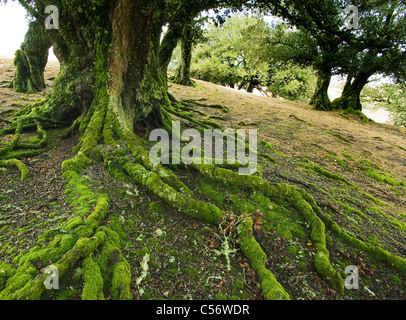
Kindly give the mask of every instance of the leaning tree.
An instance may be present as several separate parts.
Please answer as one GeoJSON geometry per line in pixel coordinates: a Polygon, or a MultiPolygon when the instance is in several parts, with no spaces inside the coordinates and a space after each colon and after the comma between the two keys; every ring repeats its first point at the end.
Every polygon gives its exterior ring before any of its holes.
{"type": "Polygon", "coordinates": [[[374,75],[383,75],[397,79],[403,79],[405,74],[404,63],[406,56],[405,50],[406,46],[406,35],[404,31],[406,27],[406,5],[401,1],[372,1],[367,3],[363,1],[354,2],[359,8],[359,28],[356,32],[356,38],[340,49],[346,58],[336,72],[347,76],[347,81],[341,96],[333,102],[333,107],[339,109],[351,109],[361,111],[362,107],[360,99],[361,92],[370,79],[374,75]]]}
{"type": "MultiPolygon", "coordinates": [[[[332,107],[328,92],[334,68],[340,65],[341,59],[339,55],[341,46],[350,41],[354,37],[350,30],[344,29],[345,22],[343,14],[346,3],[342,1],[331,0],[315,1],[308,1],[290,0],[285,2],[277,1],[270,1],[264,4],[260,4],[261,7],[275,15],[284,19],[291,25],[297,28],[305,34],[304,38],[311,37],[317,49],[311,58],[311,63],[316,71],[318,79],[315,92],[311,100],[311,104],[318,110],[331,110],[332,107]]],[[[298,50],[303,51],[302,46],[298,50]]],[[[301,57],[299,64],[303,62],[301,57]]],[[[311,43],[308,40],[307,44],[311,43]]]]}
{"type": "MultiPolygon", "coordinates": [[[[43,23],[48,16],[44,13],[46,6],[53,5],[59,9],[59,28],[47,31],[61,65],[53,90],[45,99],[29,105],[14,114],[0,130],[0,135],[14,134],[12,141],[0,149],[0,167],[17,166],[21,171],[21,177],[24,181],[29,174],[26,166],[17,158],[36,154],[44,150],[47,142],[47,127],[67,126],[66,135],[79,131],[80,140],[73,151],[75,155],[61,164],[70,201],[77,206],[77,214],[73,214],[61,231],[45,245],[37,245],[20,254],[14,259],[12,276],[7,278],[0,293],[0,299],[41,299],[46,289],[44,285],[48,275],[38,270],[38,261],[45,263],[52,261],[62,279],[81,262],[85,266],[82,299],[103,299],[105,291],[114,299],[132,299],[130,264],[121,252],[120,241],[116,233],[105,221],[111,208],[109,194],[90,188],[89,177],[83,172],[96,163],[102,163],[107,172],[115,179],[140,186],[185,215],[219,225],[227,221],[230,225],[236,221],[220,207],[197,196],[177,175],[177,170],[151,162],[146,139],[134,133],[136,126],[142,125],[145,129],[161,127],[171,132],[172,119],[182,118],[201,129],[219,127],[213,121],[196,119],[184,104],[178,102],[167,93],[165,77],[160,70],[161,33],[166,11],[170,6],[181,7],[186,1],[141,0],[94,0],[90,1],[68,0],[22,0],[20,1],[37,20],[43,23]],[[36,129],[42,138],[37,145],[21,143],[20,138],[23,132],[36,129]],[[100,257],[92,254],[98,250],[100,257]]],[[[276,210],[283,206],[302,215],[308,224],[315,249],[314,264],[318,273],[338,294],[344,291],[344,279],[331,265],[327,248],[325,230],[327,225],[336,234],[361,250],[372,254],[404,272],[406,268],[405,260],[354,238],[347,234],[319,207],[308,193],[291,185],[270,183],[258,175],[240,175],[235,169],[235,165],[208,163],[203,164],[180,163],[198,172],[210,181],[230,185],[238,185],[249,190],[264,203],[264,210],[276,210]]],[[[268,268],[266,254],[254,237],[252,217],[242,215],[235,230],[239,240],[239,247],[257,273],[265,299],[288,299],[289,295],[268,268]]],[[[187,3],[198,6],[208,2],[195,0],[187,3]]],[[[243,208],[237,208],[238,217],[245,212],[243,208]]]]}
{"type": "MultiPolygon", "coordinates": [[[[316,50],[306,62],[311,64],[318,73],[318,81],[316,90],[311,101],[315,108],[321,110],[344,109],[361,111],[362,107],[360,101],[360,93],[372,75],[379,74],[394,76],[402,72],[404,56],[405,36],[405,4],[401,1],[380,0],[372,1],[338,1],[334,0],[316,1],[302,1],[292,0],[283,2],[271,1],[263,5],[265,9],[284,19],[304,33],[303,39],[311,37],[316,50]],[[341,96],[332,103],[329,98],[328,91],[332,75],[347,75],[347,83],[341,96]],[[356,11],[346,10],[351,8],[356,11]],[[347,15],[352,12],[353,16],[347,15]]],[[[303,63],[302,51],[306,57],[306,52],[301,43],[292,44],[294,39],[288,39],[287,52],[291,45],[298,46],[297,51],[287,55],[299,64],[303,63]]],[[[307,41],[308,45],[312,41],[307,41]]]]}

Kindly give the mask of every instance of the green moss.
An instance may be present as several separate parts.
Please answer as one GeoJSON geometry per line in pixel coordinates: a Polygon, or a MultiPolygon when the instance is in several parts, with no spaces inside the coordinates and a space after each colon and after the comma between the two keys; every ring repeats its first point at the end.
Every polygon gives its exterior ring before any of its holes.
{"type": "Polygon", "coordinates": [[[20,161],[16,159],[12,159],[8,160],[0,160],[0,167],[16,167],[20,170],[21,174],[21,181],[23,181],[27,180],[29,171],[28,170],[25,164],[20,161]]]}
{"type": "Polygon", "coordinates": [[[218,292],[215,297],[215,300],[227,300],[227,296],[226,296],[220,292],[218,292]]]}
{"type": "Polygon", "coordinates": [[[101,275],[99,267],[92,257],[87,257],[83,262],[83,267],[84,285],[82,293],[82,300],[104,300],[103,289],[103,279],[101,275]]]}
{"type": "Polygon", "coordinates": [[[56,300],[69,300],[76,295],[77,295],[77,290],[70,288],[71,289],[63,290],[58,294],[56,300]]]}
{"type": "Polygon", "coordinates": [[[76,216],[68,221],[65,228],[66,231],[70,231],[80,225],[84,224],[83,218],[80,216],[76,216]]]}
{"type": "Polygon", "coordinates": [[[265,141],[261,140],[260,142],[259,140],[259,145],[263,146],[264,148],[273,153],[282,157],[287,158],[287,156],[280,152],[276,150],[275,149],[272,145],[265,141]]]}
{"type": "Polygon", "coordinates": [[[296,255],[298,251],[298,248],[296,246],[292,245],[290,247],[289,245],[286,249],[287,251],[293,255],[296,255]]]}
{"type": "Polygon", "coordinates": [[[303,269],[305,272],[308,268],[308,267],[307,263],[303,261],[299,261],[298,264],[298,265],[302,271],[303,269]]]}
{"type": "Polygon", "coordinates": [[[284,204],[287,202],[293,204],[295,207],[310,224],[312,227],[312,239],[317,251],[315,259],[315,264],[316,268],[321,275],[336,292],[342,293],[344,289],[344,284],[341,277],[332,267],[329,261],[329,254],[326,247],[325,236],[325,227],[322,221],[318,218],[309,202],[314,203],[314,201],[304,190],[296,188],[292,186],[284,184],[280,184],[272,186],[267,182],[261,178],[254,176],[241,176],[229,170],[213,167],[209,165],[202,166],[200,165],[194,165],[200,172],[214,180],[230,184],[237,184],[243,187],[248,187],[263,193],[271,197],[279,196],[284,204]]]}
{"type": "Polygon", "coordinates": [[[327,131],[325,132],[333,136],[334,136],[343,141],[349,143],[351,143],[351,141],[342,135],[341,134],[329,131],[327,131]]]}
{"type": "Polygon", "coordinates": [[[265,268],[266,255],[254,238],[252,229],[253,223],[251,219],[247,218],[238,225],[238,233],[241,240],[241,244],[240,246],[242,251],[249,261],[252,267],[254,268],[258,275],[260,280],[263,294],[265,299],[270,300],[284,300],[289,299],[289,295],[280,284],[272,273],[272,272],[265,268]]]}
{"type": "Polygon", "coordinates": [[[399,286],[402,285],[402,280],[400,279],[395,275],[391,274],[390,276],[389,274],[389,277],[395,285],[399,286]]]}
{"type": "Polygon", "coordinates": [[[329,171],[314,164],[308,160],[306,158],[306,167],[311,170],[320,174],[330,179],[338,181],[347,185],[351,187],[356,188],[356,186],[350,182],[344,177],[337,174],[335,174],[329,171]]]}
{"type": "Polygon", "coordinates": [[[7,263],[3,261],[0,261],[0,292],[3,290],[6,283],[6,280],[14,275],[15,271],[12,267],[12,266],[7,263]]]}
{"type": "Polygon", "coordinates": [[[313,209],[317,207],[312,197],[302,189],[296,189],[295,187],[287,185],[279,185],[289,197],[290,201],[295,204],[296,207],[310,224],[312,228],[311,237],[313,241],[313,244],[316,250],[315,262],[315,266],[318,272],[327,282],[331,287],[339,293],[344,293],[344,283],[342,277],[334,270],[329,261],[329,253],[326,246],[325,231],[325,226],[321,219],[317,215],[313,209]]]}
{"type": "Polygon", "coordinates": [[[165,201],[174,208],[194,218],[201,219],[209,222],[218,224],[225,213],[213,204],[209,203],[205,203],[181,193],[172,188],[171,186],[163,182],[157,174],[149,171],[144,167],[138,164],[133,164],[128,161],[124,161],[123,168],[135,182],[141,184],[147,188],[153,193],[165,201]]]}
{"type": "Polygon", "coordinates": [[[360,161],[358,166],[361,170],[365,171],[367,176],[372,178],[378,181],[386,183],[392,186],[406,185],[406,183],[402,181],[397,181],[393,176],[388,173],[384,172],[384,171],[378,164],[374,163],[373,164],[370,160],[364,159],[360,161]]]}
{"type": "Polygon", "coordinates": [[[340,153],[346,158],[350,160],[351,161],[355,161],[355,159],[349,154],[345,152],[340,153]]]}
{"type": "Polygon", "coordinates": [[[365,252],[372,257],[387,264],[403,274],[406,274],[406,259],[392,254],[388,252],[383,249],[372,244],[366,243],[348,234],[341,229],[336,222],[333,221],[329,216],[325,214],[319,209],[317,209],[317,213],[324,223],[328,226],[330,230],[340,238],[348,243],[353,247],[365,252]]]}
{"type": "Polygon", "coordinates": [[[236,280],[233,285],[233,290],[242,290],[244,287],[244,285],[242,281],[240,280],[236,280]]]}
{"type": "Polygon", "coordinates": [[[403,182],[396,181],[394,178],[389,175],[385,173],[379,172],[373,169],[369,168],[366,175],[378,181],[387,183],[388,184],[393,186],[404,185],[406,184],[403,182]]]}
{"type": "Polygon", "coordinates": [[[223,195],[222,192],[219,192],[215,190],[212,186],[207,184],[203,182],[201,182],[199,186],[198,192],[203,195],[207,197],[218,205],[224,205],[225,200],[223,195]]]}
{"type": "Polygon", "coordinates": [[[394,218],[387,214],[382,210],[376,207],[370,207],[369,209],[373,212],[378,215],[382,215],[386,219],[391,222],[394,226],[401,228],[405,233],[406,231],[406,224],[403,222],[395,218],[394,218]]]}
{"type": "Polygon", "coordinates": [[[88,158],[82,153],[79,153],[72,159],[65,160],[62,164],[62,168],[63,172],[72,171],[79,173],[92,164],[92,161],[88,158]]]}
{"type": "Polygon", "coordinates": [[[103,276],[105,286],[109,287],[112,299],[128,300],[132,299],[130,288],[131,280],[131,267],[120,251],[120,238],[118,233],[109,228],[103,226],[97,229],[104,232],[107,236],[101,249],[101,254],[97,261],[103,276]]]}
{"type": "Polygon", "coordinates": [[[132,300],[133,298],[130,288],[131,280],[131,266],[127,261],[123,259],[123,260],[117,263],[114,268],[112,279],[112,285],[111,290],[112,298],[118,300],[132,300]]]}

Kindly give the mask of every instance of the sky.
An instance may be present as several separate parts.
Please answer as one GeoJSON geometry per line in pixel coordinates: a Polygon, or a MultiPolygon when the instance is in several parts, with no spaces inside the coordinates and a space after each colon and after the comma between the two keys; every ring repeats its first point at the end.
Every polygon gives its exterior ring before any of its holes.
{"type": "MultiPolygon", "coordinates": [[[[13,58],[15,51],[19,48],[21,44],[24,40],[24,37],[28,27],[28,20],[26,17],[26,11],[18,2],[10,1],[6,4],[0,4],[0,57],[7,58],[13,58]]],[[[52,50],[50,50],[49,60],[56,60],[52,50]]]]}

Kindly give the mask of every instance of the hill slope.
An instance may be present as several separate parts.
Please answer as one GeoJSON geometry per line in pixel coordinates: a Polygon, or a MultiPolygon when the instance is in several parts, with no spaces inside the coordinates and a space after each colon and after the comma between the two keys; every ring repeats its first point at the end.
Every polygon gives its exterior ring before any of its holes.
{"type": "MultiPolygon", "coordinates": [[[[268,257],[266,264],[293,299],[402,299],[405,288],[405,275],[392,263],[385,263],[375,257],[377,251],[369,251],[370,246],[382,249],[394,256],[406,258],[405,216],[406,208],[406,129],[363,121],[357,116],[344,116],[337,113],[314,111],[310,106],[235,91],[197,80],[197,87],[191,88],[171,84],[169,90],[176,99],[184,102],[193,116],[202,119],[211,119],[225,128],[258,129],[259,151],[269,156],[259,158],[260,174],[271,183],[287,183],[305,189],[326,214],[326,239],[332,265],[345,279],[345,268],[350,265],[356,265],[360,272],[360,290],[346,290],[343,296],[338,296],[316,272],[313,262],[316,251],[308,222],[292,210],[271,210],[267,201],[239,186],[209,185],[203,176],[189,170],[180,170],[177,174],[196,195],[212,202],[228,212],[261,214],[255,229],[255,236],[268,257]],[[349,238],[345,238],[330,225],[332,219],[349,238]],[[360,240],[365,246],[361,248],[354,239],[360,240]],[[254,206],[245,199],[253,200],[254,206]]],[[[215,226],[192,220],[167,207],[141,187],[135,189],[108,176],[101,164],[95,164],[85,173],[93,189],[108,193],[113,204],[105,222],[120,235],[121,251],[131,265],[132,293],[135,299],[161,298],[168,299],[262,299],[257,275],[239,249],[239,244],[215,226]],[[231,248],[226,254],[225,247],[227,243],[231,248]]],[[[72,210],[61,173],[61,162],[72,157],[71,149],[76,143],[77,137],[60,140],[61,130],[53,130],[50,134],[50,142],[55,148],[38,156],[22,159],[30,171],[28,182],[19,181],[19,171],[12,169],[0,171],[0,269],[4,270],[5,277],[0,277],[0,293],[5,284],[8,272],[12,273],[14,259],[37,244],[45,244],[65,227],[72,210]]],[[[14,73],[10,61],[1,60],[0,117],[6,117],[8,109],[17,109],[43,95],[21,95],[5,87],[14,73]]],[[[83,264],[79,263],[61,283],[61,290],[47,292],[45,299],[79,299],[81,294],[83,264]]],[[[48,71],[47,79],[59,70],[55,67],[48,71]]],[[[38,261],[37,270],[45,268],[46,263],[38,261]]],[[[25,134],[24,139],[33,138],[34,134],[25,134]]],[[[13,136],[4,136],[2,142],[10,140],[13,136]]],[[[182,122],[185,128],[190,124],[182,122]]]]}

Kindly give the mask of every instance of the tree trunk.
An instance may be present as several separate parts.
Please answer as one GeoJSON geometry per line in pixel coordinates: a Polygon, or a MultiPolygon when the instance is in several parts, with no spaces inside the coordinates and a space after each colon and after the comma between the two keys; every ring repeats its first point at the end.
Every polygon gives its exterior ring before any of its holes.
{"type": "Polygon", "coordinates": [[[177,22],[169,25],[168,31],[166,32],[161,44],[159,52],[159,62],[162,73],[166,76],[173,52],[178,44],[178,42],[181,37],[182,33],[182,29],[177,22]]]}
{"type": "Polygon", "coordinates": [[[253,93],[254,90],[260,83],[256,77],[252,77],[249,82],[249,84],[247,90],[248,93],[253,93]]]}
{"type": "Polygon", "coordinates": [[[332,73],[331,69],[322,69],[318,70],[317,75],[318,77],[315,92],[310,102],[311,106],[312,104],[316,110],[328,111],[332,110],[332,107],[330,99],[328,95],[328,90],[330,85],[332,73]]]}
{"type": "Polygon", "coordinates": [[[32,93],[39,92],[45,88],[44,72],[48,59],[48,53],[51,43],[49,38],[46,32],[44,24],[37,20],[30,22],[28,30],[25,36],[24,42],[21,44],[21,48],[16,51],[14,62],[16,69],[13,80],[9,87],[11,87],[18,92],[27,93],[32,93]]]}
{"type": "Polygon", "coordinates": [[[343,91],[341,97],[334,100],[332,104],[335,109],[362,111],[362,105],[360,99],[360,95],[362,90],[367,83],[369,78],[373,73],[360,73],[351,81],[347,81],[343,91]]]}
{"type": "Polygon", "coordinates": [[[191,22],[186,23],[183,29],[181,40],[181,63],[176,75],[175,76],[175,81],[173,82],[186,86],[192,86],[193,83],[190,77],[190,73],[192,56],[192,35],[193,21],[189,21],[191,22]]]}
{"type": "Polygon", "coordinates": [[[63,120],[71,123],[80,116],[81,132],[83,133],[95,113],[114,113],[115,117],[120,118],[121,125],[125,124],[128,130],[132,130],[135,123],[142,121],[146,121],[156,126],[162,122],[160,110],[160,106],[165,97],[166,89],[161,75],[158,71],[159,66],[156,42],[153,46],[149,44],[160,40],[154,33],[160,34],[160,28],[154,26],[153,20],[155,7],[155,1],[151,0],[142,2],[125,0],[111,0],[99,5],[69,4],[69,9],[59,11],[65,12],[63,32],[53,35],[51,39],[58,40],[58,55],[62,61],[61,70],[55,82],[55,89],[48,102],[48,106],[44,109],[48,116],[56,120],[63,120]]]}
{"type": "Polygon", "coordinates": [[[344,86],[343,91],[344,92],[348,89],[351,84],[353,79],[353,75],[352,74],[348,74],[347,77],[346,82],[344,86]]]}
{"type": "Polygon", "coordinates": [[[160,105],[165,89],[159,79],[158,66],[151,47],[150,43],[153,27],[154,1],[144,1],[140,4],[138,1],[120,0],[114,0],[112,6],[111,18],[112,22],[112,48],[109,58],[108,66],[109,80],[108,86],[110,99],[109,107],[118,108],[116,111],[122,110],[128,121],[133,125],[137,122],[146,119],[152,115],[159,118],[160,105]]]}

